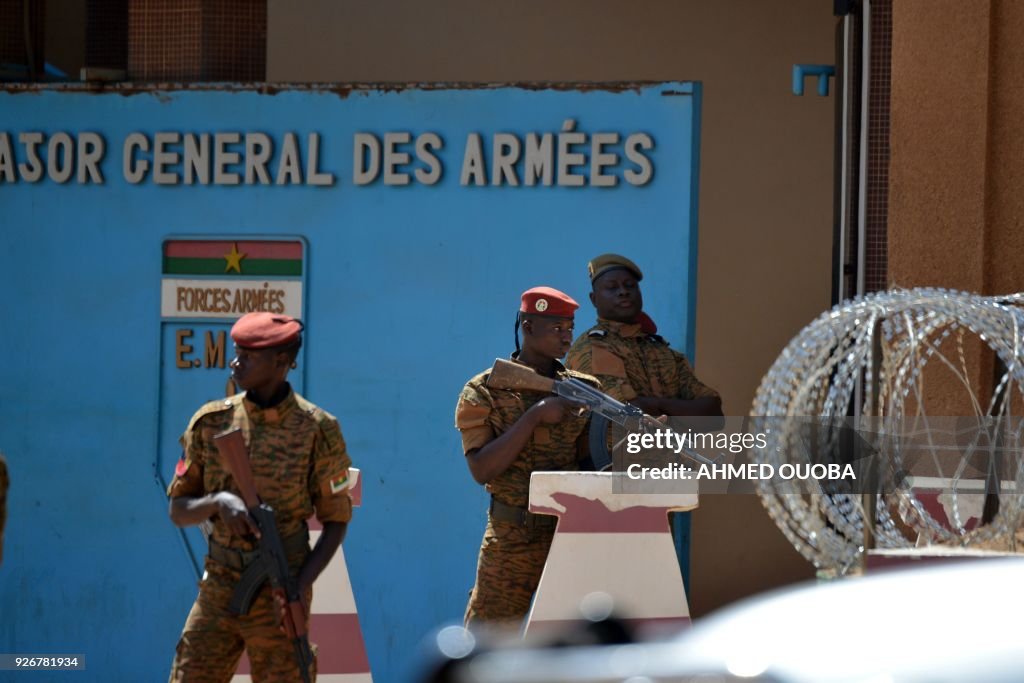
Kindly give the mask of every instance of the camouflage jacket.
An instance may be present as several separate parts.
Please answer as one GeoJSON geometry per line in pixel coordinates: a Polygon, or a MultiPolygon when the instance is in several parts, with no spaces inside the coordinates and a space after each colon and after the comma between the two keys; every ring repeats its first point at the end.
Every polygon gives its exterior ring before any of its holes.
{"type": "Polygon", "coordinates": [[[574,370],[590,374],[598,378],[606,393],[622,401],[628,401],[641,396],[664,398],[692,399],[719,395],[716,391],[698,380],[685,356],[669,347],[668,343],[660,336],[642,332],[639,324],[629,324],[600,319],[597,324],[577,338],[568,353],[566,365],[574,370]]]}
{"type": "MultiPolygon", "coordinates": [[[[286,399],[272,408],[263,409],[240,394],[206,404],[195,413],[181,439],[184,451],[168,490],[169,497],[200,496],[224,490],[240,493],[222,463],[212,439],[216,434],[231,428],[241,428],[245,439],[256,487],[262,500],[274,509],[279,532],[283,539],[300,532],[313,511],[321,522],[351,520],[351,501],[348,491],[348,469],[351,464],[338,422],[334,417],[294,392],[290,392],[286,399]]],[[[243,550],[252,549],[252,543],[231,533],[215,514],[211,539],[222,545],[243,550]]]]}
{"type": "MultiPolygon", "coordinates": [[[[589,415],[570,415],[560,423],[537,426],[524,449],[505,471],[486,484],[487,490],[498,500],[509,505],[525,508],[528,504],[530,476],[533,471],[552,471],[575,470],[580,459],[577,440],[587,425],[589,415]]],[[[464,453],[480,448],[506,431],[531,407],[547,395],[535,392],[517,392],[486,387],[486,382],[490,373],[489,369],[470,378],[461,392],[455,411],[455,426],[461,431],[464,453]]],[[[599,387],[597,380],[585,374],[568,370],[558,362],[556,375],[558,379],[578,378],[599,387]]]]}

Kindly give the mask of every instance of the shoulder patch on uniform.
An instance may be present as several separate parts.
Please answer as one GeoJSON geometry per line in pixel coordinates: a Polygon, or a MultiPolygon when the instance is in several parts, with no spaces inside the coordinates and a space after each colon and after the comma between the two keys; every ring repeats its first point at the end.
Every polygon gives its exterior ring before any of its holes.
{"type": "Polygon", "coordinates": [[[607,336],[607,331],[603,329],[593,329],[588,332],[588,337],[601,338],[607,336]]]}
{"type": "Polygon", "coordinates": [[[185,476],[191,464],[191,460],[186,458],[183,452],[180,458],[176,465],[175,470],[175,476],[179,478],[185,476]]]}
{"type": "Polygon", "coordinates": [[[331,494],[334,495],[346,490],[349,486],[349,468],[346,468],[345,470],[328,481],[328,486],[331,494]]]}

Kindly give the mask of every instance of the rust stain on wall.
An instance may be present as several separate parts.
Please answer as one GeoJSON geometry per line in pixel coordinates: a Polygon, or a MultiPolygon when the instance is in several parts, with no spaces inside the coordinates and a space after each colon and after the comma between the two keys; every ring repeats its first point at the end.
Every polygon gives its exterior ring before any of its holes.
{"type": "MultiPolygon", "coordinates": [[[[66,84],[11,83],[0,85],[0,92],[15,94],[37,94],[43,92],[58,92],[72,94],[119,94],[123,96],[150,95],[165,103],[176,92],[254,92],[272,96],[285,92],[303,92],[333,94],[345,99],[351,96],[410,91],[455,90],[488,90],[512,88],[534,91],[548,90],[566,92],[633,92],[639,94],[642,88],[660,85],[663,81],[632,81],[628,82],[518,82],[496,83],[443,82],[433,83],[405,83],[395,82],[343,84],[339,83],[306,84],[274,83],[126,83],[89,82],[66,84]]],[[[667,91],[665,95],[682,94],[667,91]]]]}

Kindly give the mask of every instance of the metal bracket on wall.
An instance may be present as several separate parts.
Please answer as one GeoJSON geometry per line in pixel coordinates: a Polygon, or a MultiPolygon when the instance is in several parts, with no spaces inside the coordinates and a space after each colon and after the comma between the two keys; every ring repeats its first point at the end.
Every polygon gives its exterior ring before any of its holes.
{"type": "Polygon", "coordinates": [[[818,96],[827,97],[829,93],[829,78],[835,76],[835,67],[830,65],[794,64],[792,72],[792,90],[794,95],[802,96],[804,93],[804,81],[806,76],[818,76],[817,89],[818,96]]]}

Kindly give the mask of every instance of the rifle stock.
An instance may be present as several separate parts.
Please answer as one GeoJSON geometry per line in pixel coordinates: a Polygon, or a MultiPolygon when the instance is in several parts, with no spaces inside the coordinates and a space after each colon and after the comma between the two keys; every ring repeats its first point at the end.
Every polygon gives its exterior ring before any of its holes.
{"type": "Polygon", "coordinates": [[[249,464],[243,435],[241,429],[235,428],[214,436],[213,441],[227,469],[238,487],[246,506],[251,509],[259,506],[259,499],[249,464]]]}
{"type": "Polygon", "coordinates": [[[488,387],[517,391],[531,391],[543,393],[555,393],[555,380],[541,376],[531,368],[514,362],[502,359],[496,359],[486,383],[488,387]]]}

